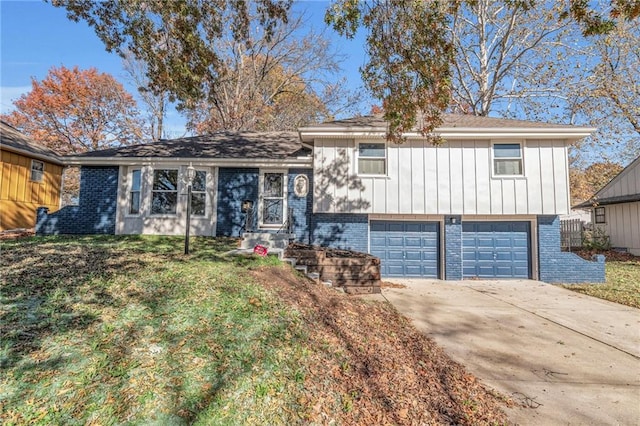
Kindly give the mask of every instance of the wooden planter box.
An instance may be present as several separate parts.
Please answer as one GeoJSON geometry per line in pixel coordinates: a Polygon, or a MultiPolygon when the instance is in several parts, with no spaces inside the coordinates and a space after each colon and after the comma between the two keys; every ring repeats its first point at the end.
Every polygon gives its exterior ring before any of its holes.
{"type": "Polygon", "coordinates": [[[348,252],[341,250],[340,257],[332,257],[330,252],[321,248],[301,248],[297,245],[286,250],[285,256],[297,259],[295,264],[307,266],[307,271],[319,273],[321,281],[331,281],[334,286],[343,287],[346,292],[352,294],[380,293],[380,262],[378,258],[371,256],[365,257],[355,251],[353,257],[345,257],[348,252]]]}

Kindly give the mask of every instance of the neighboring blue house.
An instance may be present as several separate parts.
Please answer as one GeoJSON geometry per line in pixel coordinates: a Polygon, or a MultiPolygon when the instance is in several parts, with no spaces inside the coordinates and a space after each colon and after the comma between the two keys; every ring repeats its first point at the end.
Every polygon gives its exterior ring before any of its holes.
{"type": "Polygon", "coordinates": [[[604,281],[604,261],[590,262],[560,250],[559,215],[570,211],[567,145],[588,135],[595,129],[515,120],[444,114],[444,124],[435,131],[447,141],[436,147],[418,133],[406,133],[406,142],[398,145],[385,142],[387,124],[378,117],[361,117],[302,128],[297,132],[228,132],[97,151],[66,158],[68,164],[82,166],[80,207],[50,215],[40,210],[37,233],[83,233],[184,235],[186,220],[185,172],[190,165],[197,170],[193,185],[191,235],[220,236],[241,236],[246,232],[275,233],[290,230],[297,241],[369,252],[381,258],[383,276],[428,277],[455,280],[466,278],[530,278],[553,282],[604,281]]]}

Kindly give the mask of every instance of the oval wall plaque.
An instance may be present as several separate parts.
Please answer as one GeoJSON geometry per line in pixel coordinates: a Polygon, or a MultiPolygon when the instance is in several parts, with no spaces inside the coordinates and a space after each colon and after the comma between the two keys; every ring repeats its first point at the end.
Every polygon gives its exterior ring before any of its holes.
{"type": "Polygon", "coordinates": [[[297,175],[294,180],[294,192],[296,196],[301,197],[306,197],[308,193],[309,184],[307,175],[297,175]]]}

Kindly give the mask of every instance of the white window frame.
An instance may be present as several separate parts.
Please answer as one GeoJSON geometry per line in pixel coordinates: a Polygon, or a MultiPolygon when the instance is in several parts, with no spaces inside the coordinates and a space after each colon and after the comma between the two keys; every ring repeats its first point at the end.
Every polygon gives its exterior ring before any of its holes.
{"type": "Polygon", "coordinates": [[[525,177],[524,158],[524,142],[520,140],[501,140],[499,141],[492,141],[491,146],[491,173],[492,177],[498,178],[525,177]],[[521,174],[498,174],[495,166],[497,160],[516,160],[520,161],[521,174]],[[519,145],[520,149],[520,157],[495,157],[495,145],[519,145]]]}
{"type": "Polygon", "coordinates": [[[150,198],[149,215],[155,217],[173,217],[177,216],[179,211],[178,207],[180,203],[179,198],[180,194],[179,190],[181,185],[180,180],[181,175],[179,169],[175,167],[159,167],[151,170],[151,177],[150,198]],[[153,213],[153,196],[155,192],[176,192],[176,209],[175,213],[153,213]],[[176,186],[176,190],[155,190],[154,187],[155,177],[155,173],[162,170],[175,171],[177,176],[176,186]]]}
{"type": "Polygon", "coordinates": [[[258,223],[260,228],[274,229],[278,229],[283,226],[287,219],[288,205],[287,207],[288,189],[288,170],[280,169],[261,169],[259,175],[259,185],[258,216],[258,223]],[[283,191],[281,197],[266,197],[266,199],[282,199],[283,201],[282,219],[281,223],[275,224],[265,224],[263,215],[264,203],[265,198],[263,193],[264,191],[264,180],[265,174],[283,174],[283,191]]]}
{"type": "Polygon", "coordinates": [[[42,161],[33,159],[31,160],[30,175],[30,181],[36,182],[40,182],[40,184],[43,180],[44,175],[45,171],[45,163],[42,161]],[[35,164],[40,164],[41,166],[41,170],[33,168],[35,164]]]}
{"type": "Polygon", "coordinates": [[[141,167],[133,167],[128,169],[127,174],[127,205],[126,216],[139,216],[142,214],[143,190],[144,177],[143,171],[141,167]],[[139,208],[137,213],[131,213],[132,201],[132,195],[135,191],[139,193],[139,208]],[[140,188],[137,190],[133,189],[133,175],[136,171],[140,172],[140,188]]]}
{"type": "Polygon", "coordinates": [[[604,206],[594,207],[594,223],[597,224],[606,224],[606,209],[604,206]],[[599,219],[601,216],[602,220],[600,222],[599,219]],[[599,211],[603,212],[601,213],[603,214],[599,214],[599,211]]]}
{"type": "Polygon", "coordinates": [[[211,175],[211,171],[207,169],[203,168],[196,168],[196,173],[201,172],[205,172],[205,176],[204,191],[197,191],[192,187],[192,199],[195,194],[204,194],[205,205],[204,214],[200,215],[195,215],[193,211],[193,203],[192,208],[191,215],[192,219],[199,219],[208,217],[209,207],[208,194],[209,180],[211,175]]]}
{"type": "Polygon", "coordinates": [[[356,142],[355,157],[355,162],[356,174],[359,176],[367,176],[380,177],[387,176],[388,170],[388,148],[386,142],[376,141],[368,141],[364,140],[356,142]],[[368,173],[360,172],[360,144],[371,144],[382,145],[384,149],[384,157],[362,157],[364,158],[374,160],[384,160],[384,172],[379,174],[373,173],[368,173]]]}

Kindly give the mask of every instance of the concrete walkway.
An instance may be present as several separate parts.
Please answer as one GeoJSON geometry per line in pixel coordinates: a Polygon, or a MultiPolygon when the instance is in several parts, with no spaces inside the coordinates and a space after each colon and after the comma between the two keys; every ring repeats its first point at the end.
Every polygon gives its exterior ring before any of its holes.
{"type": "Polygon", "coordinates": [[[435,340],[448,354],[487,384],[526,406],[505,409],[513,423],[527,425],[640,425],[640,310],[586,296],[544,283],[526,280],[500,281],[464,281],[456,282],[424,280],[392,279],[397,283],[407,285],[404,289],[383,288],[383,296],[420,329],[435,340]]]}

